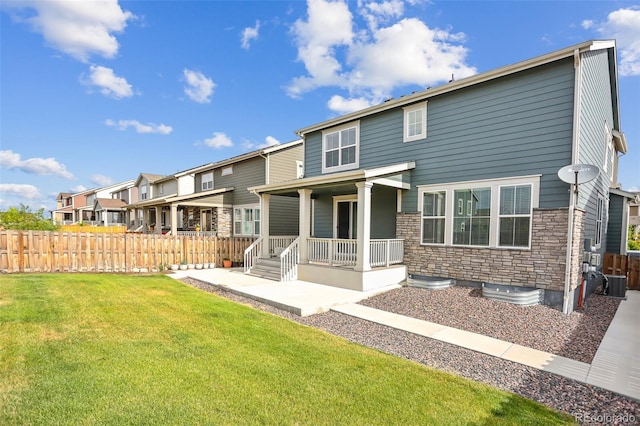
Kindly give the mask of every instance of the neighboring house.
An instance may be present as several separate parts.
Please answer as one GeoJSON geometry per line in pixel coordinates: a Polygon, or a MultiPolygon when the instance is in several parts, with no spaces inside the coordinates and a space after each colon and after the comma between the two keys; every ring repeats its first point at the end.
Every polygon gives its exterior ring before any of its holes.
{"type": "Polygon", "coordinates": [[[73,201],[73,194],[61,192],[58,195],[56,199],[56,209],[51,211],[51,215],[53,222],[57,224],[62,225],[70,224],[74,222],[73,201]]]}
{"type": "Polygon", "coordinates": [[[638,205],[640,202],[640,194],[620,190],[612,188],[609,194],[609,218],[606,231],[607,236],[606,243],[606,252],[609,253],[627,255],[627,242],[629,234],[629,226],[634,226],[637,230],[640,226],[640,216],[638,216],[638,205]]]}
{"type": "MultiPolygon", "coordinates": [[[[138,220],[130,229],[146,232],[192,232],[199,228],[201,232],[209,232],[221,237],[240,236],[259,236],[261,232],[260,221],[260,197],[247,191],[247,187],[295,179],[300,172],[303,156],[302,140],[257,150],[228,159],[196,167],[168,176],[141,174],[136,183],[139,195],[138,200],[126,206],[138,220]]],[[[297,233],[298,225],[297,199],[278,197],[274,201],[278,208],[278,216],[273,218],[272,232],[276,235],[288,235],[297,233]]]]}
{"type": "Polygon", "coordinates": [[[632,228],[632,236],[636,238],[640,238],[640,193],[634,193],[635,197],[634,202],[630,203],[629,208],[629,224],[632,228]]]}
{"type": "MultiPolygon", "coordinates": [[[[300,221],[299,238],[287,251],[300,250],[297,278],[342,287],[365,290],[403,281],[408,274],[417,279],[440,278],[454,279],[460,284],[479,285],[483,283],[544,289],[545,303],[562,307],[566,313],[576,306],[585,245],[602,255],[607,247],[606,224],[613,220],[609,214],[610,188],[617,187],[618,156],[628,151],[620,122],[615,41],[589,41],[522,62],[387,101],[379,105],[303,128],[296,133],[304,139],[304,178],[297,181],[263,185],[249,189],[262,196],[263,212],[269,209],[269,197],[284,195],[299,198],[300,221]],[[579,192],[558,177],[558,170],[570,164],[597,164],[601,172],[594,180],[579,185],[579,192]]],[[[262,218],[263,241],[270,239],[268,218],[262,218]]],[[[249,270],[257,260],[246,257],[249,270]]],[[[259,250],[255,257],[266,254],[266,250],[259,250]]]]}

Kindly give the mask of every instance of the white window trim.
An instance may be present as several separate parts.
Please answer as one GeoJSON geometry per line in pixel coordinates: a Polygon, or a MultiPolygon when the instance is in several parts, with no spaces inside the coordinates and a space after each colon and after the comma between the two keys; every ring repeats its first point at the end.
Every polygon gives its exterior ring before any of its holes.
{"type": "Polygon", "coordinates": [[[260,231],[262,231],[262,225],[260,219],[260,214],[256,215],[255,209],[256,210],[260,211],[260,204],[247,204],[243,205],[235,205],[232,207],[233,211],[233,235],[250,236],[258,236],[259,234],[255,233],[255,224],[257,221],[260,225],[260,231]],[[254,218],[252,222],[252,233],[244,233],[244,209],[252,209],[254,218]],[[236,228],[235,226],[238,221],[236,219],[236,209],[240,209],[241,216],[240,221],[240,225],[241,233],[236,233],[236,228]]]}
{"type": "Polygon", "coordinates": [[[221,176],[233,175],[233,165],[228,165],[230,166],[223,167],[221,170],[221,176]]]}
{"type": "Polygon", "coordinates": [[[140,199],[143,200],[147,200],[148,198],[147,184],[140,186],[140,199]]]}
{"type": "Polygon", "coordinates": [[[204,191],[212,190],[214,187],[214,178],[212,170],[211,172],[203,173],[201,176],[201,190],[204,191]],[[210,187],[205,188],[205,183],[210,183],[208,182],[212,183],[210,187]],[[210,181],[209,179],[205,180],[205,177],[207,177],[209,176],[211,177],[210,181]]]}
{"type": "MultiPolygon", "coordinates": [[[[530,223],[529,247],[507,247],[498,245],[499,239],[499,187],[531,184],[531,210],[539,207],[540,174],[531,176],[491,179],[472,181],[465,181],[442,184],[428,185],[417,185],[418,191],[418,211],[422,219],[423,203],[423,193],[428,192],[446,191],[445,238],[444,246],[472,248],[505,249],[530,250],[532,237],[533,214],[530,223]],[[455,205],[453,195],[455,190],[484,188],[491,187],[491,208],[489,246],[478,246],[453,244],[453,221],[455,205]]],[[[420,245],[427,246],[443,246],[442,244],[422,243],[423,227],[423,221],[420,219],[420,245]]]]}
{"type": "Polygon", "coordinates": [[[594,243],[596,248],[601,248],[603,234],[606,232],[605,227],[605,217],[606,201],[604,195],[600,193],[598,193],[596,204],[595,227],[594,243]]]}
{"type": "Polygon", "coordinates": [[[304,178],[304,164],[302,160],[296,160],[296,178],[299,179],[304,178]]]}
{"type": "Polygon", "coordinates": [[[498,186],[497,194],[498,202],[498,210],[496,213],[498,217],[498,223],[496,231],[496,241],[499,247],[509,249],[514,249],[531,248],[531,242],[533,222],[533,184],[529,183],[522,183],[516,184],[512,183],[506,184],[507,183],[498,186]],[[519,246],[499,246],[499,235],[500,231],[499,224],[499,220],[503,217],[529,217],[529,243],[527,247],[519,246]],[[500,206],[500,202],[501,190],[502,187],[512,187],[515,186],[531,186],[531,196],[532,200],[530,204],[530,207],[528,215],[518,214],[505,215],[501,215],[499,210],[500,206]]]}
{"type": "Polygon", "coordinates": [[[403,129],[403,142],[410,142],[418,140],[426,139],[427,135],[427,101],[425,101],[420,103],[405,107],[404,106],[403,129]],[[408,118],[408,114],[419,110],[422,114],[422,122],[423,124],[422,131],[420,134],[409,136],[408,131],[409,131],[408,124],[409,126],[408,118]]]}
{"type": "Polygon", "coordinates": [[[603,166],[603,170],[608,174],[610,183],[613,183],[613,179],[614,175],[613,171],[614,167],[614,163],[615,149],[613,139],[613,135],[611,131],[607,122],[605,120],[604,127],[604,137],[605,135],[603,166]]]}
{"type": "MultiPolygon", "coordinates": [[[[322,173],[326,173],[357,169],[359,165],[360,137],[360,120],[322,131],[322,169],[322,173]],[[355,158],[355,162],[350,164],[341,165],[329,167],[326,166],[326,155],[325,146],[326,148],[325,139],[326,135],[335,133],[350,128],[356,128],[355,158]]],[[[340,146],[337,150],[341,150],[340,146]]]]}
{"type": "Polygon", "coordinates": [[[447,212],[446,208],[448,200],[449,195],[448,191],[425,191],[420,191],[420,198],[421,196],[420,205],[420,221],[421,225],[420,234],[420,240],[422,245],[428,245],[443,246],[446,244],[447,226],[447,212]],[[444,219],[445,223],[445,239],[443,243],[424,243],[422,242],[424,234],[424,221],[426,218],[431,219],[444,219]],[[445,216],[424,216],[423,207],[425,194],[433,194],[443,192],[445,193],[445,216]]]}

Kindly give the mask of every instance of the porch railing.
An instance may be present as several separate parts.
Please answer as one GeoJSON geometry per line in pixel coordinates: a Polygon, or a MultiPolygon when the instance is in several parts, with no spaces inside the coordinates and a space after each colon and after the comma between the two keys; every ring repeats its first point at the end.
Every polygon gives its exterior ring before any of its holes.
{"type": "MultiPolygon", "coordinates": [[[[325,264],[332,266],[356,266],[357,244],[356,240],[346,239],[336,239],[310,238],[308,241],[308,254],[309,262],[325,264]]],[[[373,267],[387,267],[393,264],[397,264],[402,263],[404,252],[403,245],[405,240],[399,239],[375,239],[370,241],[370,265],[373,267]]]]}
{"type": "Polygon", "coordinates": [[[398,264],[403,262],[404,252],[404,240],[400,239],[377,239],[373,240],[370,240],[370,266],[375,267],[383,266],[387,267],[393,264],[398,264]]]}
{"type": "Polygon", "coordinates": [[[297,236],[273,236],[269,236],[264,238],[268,238],[269,256],[278,256],[298,238],[297,236]]]}
{"type": "Polygon", "coordinates": [[[281,264],[281,281],[291,281],[297,279],[297,266],[299,262],[299,237],[296,237],[290,245],[279,255],[281,264]]]}

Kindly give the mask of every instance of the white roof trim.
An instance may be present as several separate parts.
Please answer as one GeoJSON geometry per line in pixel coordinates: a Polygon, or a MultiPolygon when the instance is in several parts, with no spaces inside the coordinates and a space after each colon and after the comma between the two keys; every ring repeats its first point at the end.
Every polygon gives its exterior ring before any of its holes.
{"type": "Polygon", "coordinates": [[[573,56],[576,49],[582,52],[611,48],[615,47],[615,40],[591,40],[537,57],[458,80],[433,88],[428,89],[395,99],[392,99],[381,104],[348,114],[297,130],[295,133],[302,137],[306,134],[338,125],[380,112],[427,99],[431,97],[491,80],[555,61],[573,56]]]}
{"type": "Polygon", "coordinates": [[[308,178],[298,179],[272,184],[256,186],[248,188],[249,192],[257,193],[287,189],[294,189],[326,184],[339,183],[349,180],[369,180],[391,174],[410,170],[415,168],[415,162],[407,162],[370,169],[360,169],[342,172],[327,174],[308,178]]]}

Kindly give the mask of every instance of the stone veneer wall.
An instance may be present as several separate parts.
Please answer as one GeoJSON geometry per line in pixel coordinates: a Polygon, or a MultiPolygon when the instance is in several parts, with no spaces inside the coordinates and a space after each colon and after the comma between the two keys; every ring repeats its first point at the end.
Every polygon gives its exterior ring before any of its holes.
{"type": "Polygon", "coordinates": [[[225,238],[232,236],[233,218],[233,209],[230,207],[218,207],[213,209],[213,222],[215,225],[217,232],[217,236],[225,238]]]}
{"type": "MultiPolygon", "coordinates": [[[[424,245],[420,245],[420,213],[397,213],[396,232],[397,238],[404,239],[404,262],[407,266],[409,274],[451,278],[465,281],[484,282],[564,291],[568,218],[569,209],[534,209],[531,250],[484,248],[476,248],[424,245]]],[[[577,210],[574,231],[574,247],[572,259],[572,289],[579,284],[582,236],[584,228],[583,214],[577,210]]]]}

